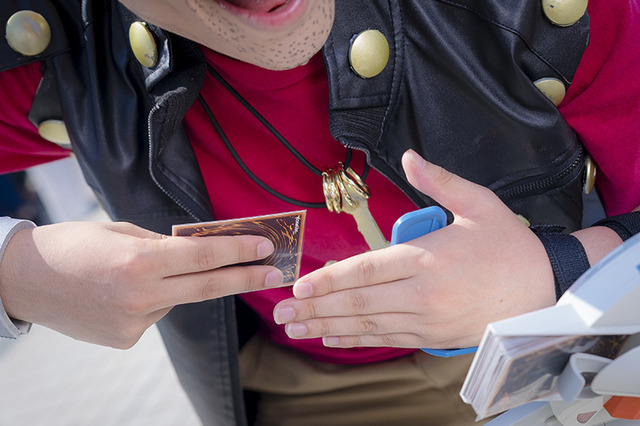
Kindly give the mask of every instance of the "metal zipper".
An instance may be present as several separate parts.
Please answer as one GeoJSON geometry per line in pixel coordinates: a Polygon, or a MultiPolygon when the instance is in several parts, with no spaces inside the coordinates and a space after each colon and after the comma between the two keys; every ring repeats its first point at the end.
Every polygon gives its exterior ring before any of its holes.
{"type": "Polygon", "coordinates": [[[573,156],[567,161],[569,165],[561,170],[543,178],[540,178],[502,190],[497,190],[496,193],[505,204],[523,194],[531,194],[545,192],[554,187],[562,187],[572,180],[581,172],[585,159],[585,153],[583,148],[579,148],[573,156]]]}
{"type": "MultiPolygon", "coordinates": [[[[163,103],[158,103],[153,106],[148,115],[147,128],[149,144],[148,155],[149,153],[149,171],[152,178],[158,188],[181,208],[197,221],[203,221],[204,219],[200,218],[196,213],[176,196],[164,187],[159,181],[155,175],[152,168],[153,158],[153,130],[151,124],[153,115],[163,107],[163,103]]],[[[162,102],[166,102],[166,98],[165,100],[162,102]]]]}
{"type": "MultiPolygon", "coordinates": [[[[231,410],[235,418],[237,424],[246,424],[246,414],[244,410],[244,398],[240,384],[239,363],[237,348],[238,342],[238,335],[235,324],[236,324],[235,309],[234,310],[235,301],[227,299],[221,302],[224,307],[225,322],[235,325],[232,327],[226,327],[227,361],[230,367],[230,388],[233,393],[232,398],[232,403],[233,407],[231,410]]],[[[190,208],[176,196],[164,187],[156,177],[152,170],[153,138],[154,133],[151,125],[153,115],[163,107],[163,103],[158,103],[152,107],[148,116],[147,129],[149,141],[149,171],[152,178],[158,188],[181,208],[197,221],[203,220],[190,208]]],[[[163,102],[167,102],[166,98],[163,102]]]]}
{"type": "MultiPolygon", "coordinates": [[[[566,163],[569,163],[567,167],[562,168],[562,170],[545,177],[536,179],[516,186],[511,186],[507,189],[501,189],[494,191],[505,204],[523,194],[531,194],[537,192],[544,192],[554,187],[560,187],[571,181],[580,172],[585,160],[585,151],[581,146],[566,163]]],[[[380,167],[372,163],[371,166],[400,189],[419,207],[424,206],[424,201],[415,195],[413,188],[404,181],[385,171],[380,167]]],[[[365,153],[368,160],[370,154],[369,150],[356,144],[343,141],[342,142],[345,147],[355,149],[365,153]]]]}

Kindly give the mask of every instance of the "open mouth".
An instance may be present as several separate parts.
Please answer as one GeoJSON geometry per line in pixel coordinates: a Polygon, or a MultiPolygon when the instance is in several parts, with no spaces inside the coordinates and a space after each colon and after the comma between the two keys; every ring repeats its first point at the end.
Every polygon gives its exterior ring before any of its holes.
{"type": "Polygon", "coordinates": [[[237,16],[245,19],[254,24],[270,27],[278,27],[286,25],[300,17],[304,12],[308,3],[308,0],[215,0],[217,3],[237,16]]]}
{"type": "Polygon", "coordinates": [[[269,13],[277,11],[278,9],[286,6],[286,4],[290,1],[286,0],[222,0],[221,3],[226,3],[237,7],[243,9],[255,12],[262,13],[269,13]]]}

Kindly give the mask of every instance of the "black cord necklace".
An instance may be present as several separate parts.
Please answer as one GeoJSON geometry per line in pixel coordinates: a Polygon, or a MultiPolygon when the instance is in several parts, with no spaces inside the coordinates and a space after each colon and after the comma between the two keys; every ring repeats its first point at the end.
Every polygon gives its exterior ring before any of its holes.
{"type": "Polygon", "coordinates": [[[338,195],[340,202],[336,203],[336,191],[333,192],[333,202],[327,194],[327,185],[335,187],[347,185],[368,195],[369,191],[364,183],[370,167],[366,162],[363,171],[361,179],[349,166],[352,156],[352,149],[347,147],[344,164],[340,163],[337,171],[330,169],[326,171],[322,171],[315,167],[294,148],[258,111],[233,88],[211,65],[207,63],[207,68],[210,74],[278,140],[290,152],[304,165],[315,174],[323,178],[323,186],[325,194],[325,202],[308,202],[294,199],[279,192],[267,185],[251,171],[240,157],[228,138],[203,97],[199,94],[198,99],[221,139],[239,166],[253,181],[270,194],[286,202],[307,208],[319,208],[328,207],[330,211],[340,212],[340,205],[342,198],[338,195]]]}

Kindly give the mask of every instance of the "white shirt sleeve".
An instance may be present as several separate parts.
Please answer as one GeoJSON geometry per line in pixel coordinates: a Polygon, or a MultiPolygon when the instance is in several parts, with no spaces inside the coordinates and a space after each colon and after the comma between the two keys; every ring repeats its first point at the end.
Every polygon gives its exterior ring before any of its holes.
{"type": "MultiPolygon", "coordinates": [[[[8,217],[0,217],[0,261],[9,242],[13,235],[20,230],[26,228],[33,228],[36,226],[33,222],[26,220],[13,219],[8,217]]],[[[0,298],[0,337],[11,338],[16,338],[23,334],[27,334],[31,327],[31,323],[18,320],[12,320],[7,314],[2,304],[2,300],[0,298]]]]}

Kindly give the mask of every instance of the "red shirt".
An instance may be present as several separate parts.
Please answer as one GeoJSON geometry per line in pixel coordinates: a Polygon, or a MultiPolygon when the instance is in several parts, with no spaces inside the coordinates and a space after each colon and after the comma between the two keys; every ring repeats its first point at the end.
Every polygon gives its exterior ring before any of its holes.
{"type": "MultiPolygon", "coordinates": [[[[569,123],[577,132],[598,165],[597,186],[609,215],[629,211],[640,204],[640,78],[640,56],[635,53],[640,40],[640,11],[637,3],[624,0],[593,0],[588,4],[591,15],[591,41],[560,110],[569,123]]],[[[262,113],[313,165],[322,170],[344,160],[345,150],[328,132],[327,83],[320,57],[316,56],[307,65],[285,72],[268,71],[207,51],[207,56],[230,83],[262,113]]],[[[251,116],[224,90],[208,76],[202,93],[233,145],[249,168],[271,187],[295,199],[316,202],[323,202],[321,180],[293,157],[260,123],[251,116]]],[[[283,202],[257,187],[239,168],[219,139],[199,104],[195,103],[186,116],[185,125],[199,161],[217,219],[258,215],[300,209],[300,207],[283,202]]],[[[0,73],[0,172],[13,171],[67,156],[68,152],[40,138],[27,116],[36,89],[41,77],[39,65],[33,64],[0,73]]],[[[368,250],[350,215],[330,213],[325,209],[308,209],[302,266],[303,274],[322,266],[329,260],[338,260],[368,250]]],[[[300,350],[317,359],[341,363],[373,362],[401,355],[411,350],[389,348],[325,349],[319,340],[290,340],[281,327],[273,323],[272,308],[280,299],[291,296],[291,290],[286,288],[257,292],[241,296],[264,320],[263,332],[276,342],[300,350]]],[[[374,170],[366,180],[372,191],[369,207],[388,240],[391,227],[397,217],[415,207],[403,194],[374,170]]],[[[356,152],[352,164],[355,171],[362,172],[363,154],[356,152]]]]}
{"type": "MultiPolygon", "coordinates": [[[[346,149],[331,137],[328,128],[328,84],[321,56],[316,54],[306,65],[287,71],[268,71],[203,49],[209,61],[231,85],[287,139],[312,165],[321,170],[334,167],[345,159],[346,149]]],[[[313,202],[324,202],[321,178],[309,170],[299,161],[221,85],[208,74],[201,93],[233,146],[249,169],[272,188],[294,199],[313,202]]],[[[259,215],[302,209],[297,205],[281,201],[259,187],[242,171],[216,133],[200,105],[196,103],[187,113],[185,124],[207,186],[216,219],[224,219],[259,215]]],[[[307,209],[301,275],[322,267],[330,260],[340,260],[369,250],[352,217],[348,213],[335,214],[324,208],[307,209]]],[[[239,296],[263,318],[263,332],[270,339],[280,344],[297,349],[319,360],[343,363],[375,362],[408,353],[414,350],[391,348],[328,349],[324,347],[320,339],[290,340],[284,332],[284,326],[274,324],[272,311],[276,303],[292,296],[291,287],[244,294],[239,296]]],[[[383,176],[371,169],[366,181],[372,193],[368,206],[389,241],[392,225],[400,215],[417,208],[406,196],[383,176]]],[[[354,151],[351,167],[359,173],[363,170],[364,154],[354,151]]]]}
{"type": "Polygon", "coordinates": [[[639,76],[640,66],[640,3],[636,0],[593,0],[588,3],[591,16],[590,42],[560,110],[567,121],[577,132],[588,151],[597,164],[597,188],[608,216],[628,212],[640,205],[640,80],[639,76]]]}

